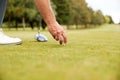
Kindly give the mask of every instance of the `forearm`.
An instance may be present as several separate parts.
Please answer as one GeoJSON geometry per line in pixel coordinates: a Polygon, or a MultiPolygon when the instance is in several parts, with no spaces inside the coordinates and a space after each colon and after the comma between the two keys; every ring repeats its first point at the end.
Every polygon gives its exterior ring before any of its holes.
{"type": "Polygon", "coordinates": [[[66,45],[67,41],[66,33],[63,28],[64,27],[60,27],[62,26],[57,23],[59,22],[57,22],[54,14],[50,4],[50,0],[35,0],[35,2],[37,6],[39,11],[42,16],[48,27],[48,29],[52,36],[53,36],[55,40],[59,41],[60,44],[65,43],[66,45]]]}
{"type": "Polygon", "coordinates": [[[35,0],[35,2],[37,6],[39,11],[47,25],[53,25],[51,24],[56,23],[56,19],[54,15],[53,11],[50,4],[50,0],[35,0]]]}

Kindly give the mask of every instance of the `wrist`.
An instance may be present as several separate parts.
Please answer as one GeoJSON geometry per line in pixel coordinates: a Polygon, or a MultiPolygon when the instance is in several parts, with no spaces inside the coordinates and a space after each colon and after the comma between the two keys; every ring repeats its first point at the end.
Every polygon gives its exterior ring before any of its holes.
{"type": "Polygon", "coordinates": [[[55,19],[54,21],[48,21],[47,24],[48,28],[55,27],[59,24],[58,23],[55,19]]]}

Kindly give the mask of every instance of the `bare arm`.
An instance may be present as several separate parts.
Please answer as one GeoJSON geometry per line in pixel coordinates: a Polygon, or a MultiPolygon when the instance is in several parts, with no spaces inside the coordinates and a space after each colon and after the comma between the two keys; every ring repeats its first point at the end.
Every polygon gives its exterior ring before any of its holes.
{"type": "Polygon", "coordinates": [[[67,39],[66,34],[64,30],[61,26],[61,24],[60,26],[58,22],[57,22],[54,14],[50,4],[50,0],[35,0],[36,6],[37,4],[38,9],[42,16],[48,27],[49,31],[54,38],[55,39],[58,41],[59,41],[60,44],[65,43],[66,44],[67,43],[67,39]]]}

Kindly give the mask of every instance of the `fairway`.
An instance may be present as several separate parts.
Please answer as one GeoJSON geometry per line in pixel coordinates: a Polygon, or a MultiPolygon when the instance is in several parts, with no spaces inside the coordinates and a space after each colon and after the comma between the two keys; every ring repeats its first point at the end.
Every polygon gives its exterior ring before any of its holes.
{"type": "Polygon", "coordinates": [[[64,46],[63,45],[59,45],[51,36],[48,31],[42,31],[42,33],[46,35],[48,38],[48,42],[37,42],[34,38],[34,36],[37,32],[37,30],[31,31],[33,30],[25,30],[27,31],[17,30],[19,31],[14,30],[8,31],[10,30],[5,30],[5,34],[12,36],[16,36],[20,37],[23,41],[22,45],[9,45],[11,46],[5,45],[0,45],[0,80],[120,80],[120,25],[105,25],[100,27],[91,29],[73,30],[69,30],[67,31],[68,39],[68,44],[64,46]]]}

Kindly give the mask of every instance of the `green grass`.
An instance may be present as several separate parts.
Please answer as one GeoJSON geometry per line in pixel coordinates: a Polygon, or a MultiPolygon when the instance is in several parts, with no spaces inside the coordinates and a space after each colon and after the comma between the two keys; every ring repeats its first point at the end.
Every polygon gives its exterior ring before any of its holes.
{"type": "Polygon", "coordinates": [[[0,80],[120,80],[120,26],[118,25],[105,25],[99,28],[82,30],[69,30],[67,31],[68,37],[69,40],[67,45],[66,46],[60,45],[54,40],[52,38],[48,31],[42,31],[42,33],[46,35],[48,37],[49,41],[43,43],[35,41],[34,36],[35,35],[37,31],[25,30],[27,31],[20,31],[22,30],[16,31],[12,30],[10,31],[6,30],[4,31],[7,35],[20,37],[23,41],[23,45],[4,45],[6,46],[0,45],[0,80]]]}

